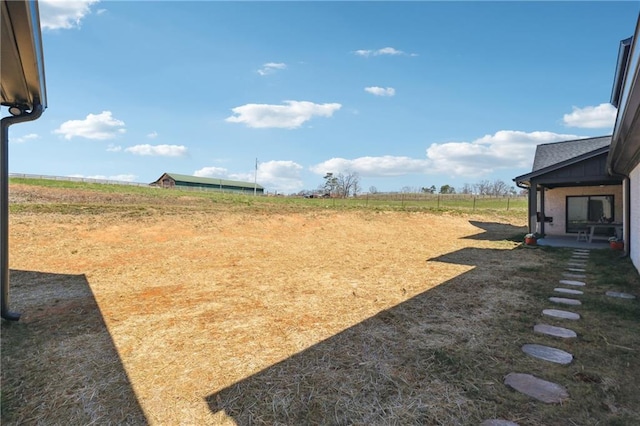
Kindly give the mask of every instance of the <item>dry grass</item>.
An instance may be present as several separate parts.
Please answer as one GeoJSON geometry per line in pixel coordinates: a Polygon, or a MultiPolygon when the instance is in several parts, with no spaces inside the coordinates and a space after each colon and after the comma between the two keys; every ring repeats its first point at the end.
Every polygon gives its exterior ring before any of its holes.
{"type": "MultiPolygon", "coordinates": [[[[523,219],[427,213],[313,210],[285,212],[236,204],[222,207],[202,198],[158,200],[77,190],[43,191],[36,187],[13,185],[11,227],[12,308],[24,312],[20,323],[2,323],[2,424],[10,424],[362,424],[477,424],[485,418],[501,416],[527,424],[590,424],[640,419],[638,398],[616,396],[637,388],[626,378],[640,376],[620,366],[637,364],[639,343],[633,333],[607,334],[620,326],[614,310],[601,309],[592,318],[607,314],[598,333],[608,336],[608,343],[633,348],[625,353],[590,333],[591,322],[580,328],[581,339],[571,347],[578,360],[618,356],[621,362],[603,372],[592,372],[578,362],[568,368],[542,365],[519,352],[522,343],[539,343],[531,330],[560,271],[565,251],[526,250],[507,238],[524,231],[523,219]],[[512,371],[533,373],[569,384],[573,399],[563,407],[542,406],[505,388],[501,377],[512,371]],[[537,278],[523,272],[537,270],[537,278]]],[[[625,326],[637,328],[637,320],[625,318],[625,326]]]]}

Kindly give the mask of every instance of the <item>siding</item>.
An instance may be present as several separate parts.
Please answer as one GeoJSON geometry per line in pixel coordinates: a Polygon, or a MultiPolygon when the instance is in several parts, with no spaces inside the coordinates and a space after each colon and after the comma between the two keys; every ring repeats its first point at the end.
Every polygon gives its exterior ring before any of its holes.
{"type": "Polygon", "coordinates": [[[630,204],[630,257],[637,270],[640,272],[640,163],[630,172],[630,187],[631,191],[630,204]]]}
{"type": "MultiPolygon", "coordinates": [[[[598,186],[570,187],[555,188],[550,190],[545,191],[545,216],[549,216],[553,217],[553,223],[545,223],[545,233],[549,235],[561,236],[566,235],[576,235],[574,234],[566,234],[566,196],[573,196],[598,195],[614,195],[614,222],[623,222],[623,194],[621,185],[609,185],[602,187],[598,186]]],[[[638,206],[638,212],[640,212],[640,206],[638,206]]],[[[640,179],[640,171],[638,176],[640,179]]]]}

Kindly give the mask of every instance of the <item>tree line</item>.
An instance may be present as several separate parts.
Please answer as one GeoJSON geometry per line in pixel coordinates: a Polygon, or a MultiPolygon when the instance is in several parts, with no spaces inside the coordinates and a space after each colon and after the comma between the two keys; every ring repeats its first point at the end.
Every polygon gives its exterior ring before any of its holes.
{"type": "MultiPolygon", "coordinates": [[[[519,190],[499,179],[493,181],[483,180],[472,184],[466,183],[461,187],[457,189],[449,184],[442,185],[439,189],[434,185],[422,187],[412,187],[406,186],[401,189],[402,193],[452,194],[493,196],[497,197],[502,196],[514,196],[526,194],[526,190],[519,190]]],[[[362,192],[360,177],[357,172],[333,173],[329,172],[323,177],[323,181],[315,191],[302,191],[298,194],[307,197],[321,196],[339,198],[346,198],[352,196],[356,196],[362,192]]],[[[380,193],[374,185],[369,188],[369,193],[374,194],[380,193]]]]}

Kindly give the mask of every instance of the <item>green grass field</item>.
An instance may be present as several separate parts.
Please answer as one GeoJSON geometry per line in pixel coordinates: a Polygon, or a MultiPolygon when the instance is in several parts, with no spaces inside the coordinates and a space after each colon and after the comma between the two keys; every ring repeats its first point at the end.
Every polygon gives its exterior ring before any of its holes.
{"type": "Polygon", "coordinates": [[[61,180],[22,178],[10,178],[10,183],[62,189],[74,189],[104,193],[111,193],[135,198],[173,201],[185,197],[194,198],[213,203],[245,205],[268,208],[303,209],[361,209],[403,211],[426,210],[436,212],[499,212],[517,217],[526,215],[527,201],[526,197],[497,197],[449,194],[445,195],[405,193],[379,194],[364,194],[357,197],[344,198],[306,198],[295,196],[254,196],[250,194],[225,193],[204,190],[164,189],[151,187],[80,182],[61,180]]]}

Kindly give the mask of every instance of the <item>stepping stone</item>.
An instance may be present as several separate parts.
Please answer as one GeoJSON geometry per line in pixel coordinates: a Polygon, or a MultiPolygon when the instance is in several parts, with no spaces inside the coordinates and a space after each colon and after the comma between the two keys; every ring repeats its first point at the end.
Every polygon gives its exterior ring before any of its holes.
{"type": "Polygon", "coordinates": [[[586,278],[586,275],[582,274],[581,274],[563,273],[563,276],[569,278],[586,278]]]}
{"type": "Polygon", "coordinates": [[[542,311],[543,315],[545,315],[557,318],[567,319],[574,320],[578,320],[581,318],[579,314],[567,311],[552,309],[546,309],[542,311]]]}
{"type": "Polygon", "coordinates": [[[583,282],[582,281],[568,280],[560,280],[559,283],[564,285],[579,286],[584,286],[587,284],[583,282]]]}
{"type": "Polygon", "coordinates": [[[587,265],[583,263],[568,262],[570,263],[567,263],[567,266],[572,267],[584,267],[587,265]]]}
{"type": "Polygon", "coordinates": [[[576,254],[574,253],[586,254],[590,253],[590,250],[584,249],[574,249],[573,253],[576,254]]]}
{"type": "Polygon", "coordinates": [[[580,300],[572,299],[568,298],[552,297],[548,297],[551,302],[569,305],[580,305],[582,304],[580,300]]]}
{"type": "Polygon", "coordinates": [[[557,287],[559,288],[554,288],[554,291],[561,293],[577,295],[581,295],[585,293],[583,291],[571,289],[563,288],[557,287]]]}
{"type": "Polygon", "coordinates": [[[553,326],[544,324],[536,324],[534,327],[534,332],[549,335],[556,337],[565,338],[573,338],[577,337],[577,333],[574,331],[566,328],[553,326]]]}
{"type": "Polygon", "coordinates": [[[484,421],[479,425],[482,426],[519,426],[518,424],[513,422],[501,419],[490,419],[484,421]]]}
{"type": "Polygon", "coordinates": [[[585,272],[587,271],[583,268],[577,268],[570,267],[566,268],[567,271],[576,272],[585,272]]]}
{"type": "Polygon", "coordinates": [[[522,351],[533,357],[551,362],[565,365],[571,363],[574,357],[569,353],[559,349],[537,344],[526,344],[522,346],[522,351]]]}
{"type": "Polygon", "coordinates": [[[567,389],[560,385],[540,379],[529,374],[511,373],[505,377],[504,383],[519,392],[545,403],[561,403],[569,397],[567,389]]]}
{"type": "Polygon", "coordinates": [[[613,297],[627,299],[634,299],[637,297],[635,296],[627,293],[612,291],[607,291],[605,294],[610,297],[613,297]]]}

